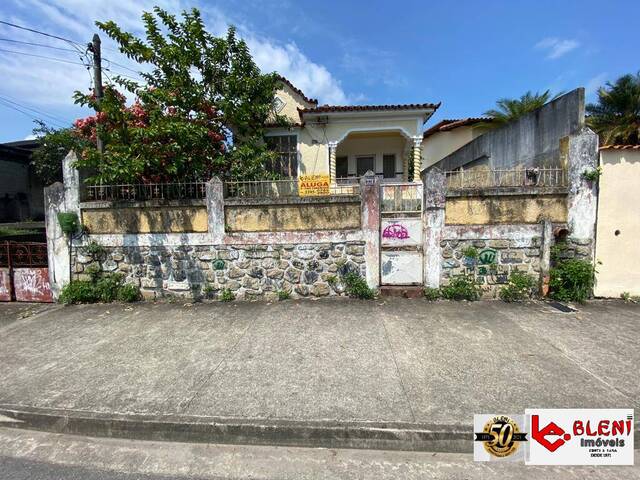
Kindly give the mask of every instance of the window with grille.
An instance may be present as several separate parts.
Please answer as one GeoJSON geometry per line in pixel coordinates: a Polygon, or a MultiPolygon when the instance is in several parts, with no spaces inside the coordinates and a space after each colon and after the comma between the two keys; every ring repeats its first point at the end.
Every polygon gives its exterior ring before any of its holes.
{"type": "Polygon", "coordinates": [[[297,140],[297,135],[281,135],[277,136],[269,136],[265,139],[269,149],[276,153],[277,157],[272,165],[267,167],[272,171],[285,177],[289,177],[293,178],[297,177],[298,169],[297,140]]]}
{"type": "Polygon", "coordinates": [[[339,178],[344,178],[348,177],[348,156],[340,156],[336,158],[336,178],[341,179],[339,178]]]}

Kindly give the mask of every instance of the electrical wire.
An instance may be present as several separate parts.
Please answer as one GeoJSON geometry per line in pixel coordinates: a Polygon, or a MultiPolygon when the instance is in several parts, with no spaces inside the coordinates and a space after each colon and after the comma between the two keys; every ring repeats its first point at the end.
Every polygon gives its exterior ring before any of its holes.
{"type": "Polygon", "coordinates": [[[0,48],[0,52],[2,52],[22,55],[32,57],[50,60],[51,61],[56,61],[62,63],[78,65],[81,65],[86,67],[91,65],[86,65],[85,63],[70,61],[71,60],[62,59],[54,57],[50,57],[42,55],[32,54],[24,52],[4,49],[0,48]]]}
{"type": "Polygon", "coordinates": [[[15,28],[35,33],[52,38],[66,42],[74,45],[85,46],[78,42],[62,37],[44,32],[34,29],[26,27],[11,23],[6,21],[0,20],[0,24],[3,24],[15,28]]]}
{"type": "Polygon", "coordinates": [[[4,102],[8,102],[16,106],[33,112],[49,118],[53,120],[58,121],[62,123],[71,123],[66,120],[56,116],[43,111],[20,103],[7,97],[0,95],[0,100],[3,100],[4,102]]]}
{"type": "Polygon", "coordinates": [[[60,51],[64,51],[76,53],[78,49],[74,49],[52,46],[41,43],[29,42],[0,37],[0,41],[9,42],[13,43],[39,47],[58,50],[60,51]]]}
{"type": "MultiPolygon", "coordinates": [[[[9,108],[19,112],[29,117],[34,120],[41,120],[40,118],[15,106],[0,99],[0,105],[2,105],[9,108]]],[[[56,124],[57,126],[62,128],[66,128],[65,126],[56,122],[51,122],[56,124]]]]}

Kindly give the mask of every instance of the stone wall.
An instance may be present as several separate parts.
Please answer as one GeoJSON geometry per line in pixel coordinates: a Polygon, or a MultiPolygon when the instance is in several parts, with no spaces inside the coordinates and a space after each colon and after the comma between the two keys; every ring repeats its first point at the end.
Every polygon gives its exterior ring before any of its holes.
{"type": "Polygon", "coordinates": [[[483,291],[485,297],[496,298],[501,287],[508,282],[509,275],[516,271],[527,273],[537,278],[540,272],[542,236],[533,236],[531,237],[504,239],[477,239],[469,240],[445,239],[441,241],[442,272],[441,283],[446,285],[452,277],[466,274],[475,276],[483,291]],[[474,249],[478,254],[477,258],[465,256],[469,249],[474,249]]]}
{"type": "Polygon", "coordinates": [[[293,297],[319,297],[343,294],[343,287],[339,280],[340,273],[355,271],[366,277],[365,248],[363,240],[337,243],[265,245],[227,245],[120,247],[103,247],[103,253],[92,256],[82,247],[75,247],[72,253],[75,279],[88,279],[87,269],[93,264],[105,272],[118,272],[124,275],[127,283],[138,285],[146,298],[151,299],[166,296],[202,297],[215,299],[224,288],[233,292],[237,299],[277,299],[279,291],[286,291],[293,297]]]}

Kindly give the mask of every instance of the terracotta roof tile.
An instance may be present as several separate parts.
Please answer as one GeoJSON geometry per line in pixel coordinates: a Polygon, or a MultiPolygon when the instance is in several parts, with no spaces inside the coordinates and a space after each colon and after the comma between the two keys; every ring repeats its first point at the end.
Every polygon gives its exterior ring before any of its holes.
{"type": "Polygon", "coordinates": [[[462,119],[445,119],[441,121],[434,125],[424,132],[424,136],[425,138],[435,133],[440,132],[449,131],[459,127],[477,124],[478,123],[490,122],[493,120],[489,117],[470,117],[462,119]]]}
{"type": "Polygon", "coordinates": [[[601,150],[640,150],[640,145],[605,145],[598,148],[601,150]]]}
{"type": "Polygon", "coordinates": [[[307,97],[302,91],[294,85],[285,77],[277,73],[277,77],[279,81],[280,81],[291,88],[294,92],[301,96],[307,103],[315,104],[316,105],[318,104],[318,100],[307,97]]]}
{"type": "Polygon", "coordinates": [[[378,105],[324,105],[313,108],[299,109],[301,115],[308,113],[320,113],[343,112],[376,111],[401,110],[431,109],[436,110],[442,103],[422,103],[420,104],[400,104],[378,105]]]}

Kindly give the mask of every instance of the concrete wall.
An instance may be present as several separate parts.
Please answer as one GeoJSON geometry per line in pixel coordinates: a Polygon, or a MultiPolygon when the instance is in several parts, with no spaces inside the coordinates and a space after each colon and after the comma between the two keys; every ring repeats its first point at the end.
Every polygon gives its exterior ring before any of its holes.
{"type": "Polygon", "coordinates": [[[508,195],[464,196],[447,197],[445,212],[445,221],[447,225],[465,225],[516,224],[539,223],[544,217],[556,223],[567,223],[567,194],[545,194],[532,193],[528,194],[508,195]]]}
{"type": "Polygon", "coordinates": [[[276,204],[264,202],[240,200],[236,202],[230,201],[225,203],[225,219],[227,232],[270,232],[293,231],[310,231],[359,229],[361,225],[361,205],[359,197],[351,198],[342,198],[336,197],[331,199],[303,199],[293,198],[287,203],[276,204]]]}
{"type": "Polygon", "coordinates": [[[360,196],[301,199],[224,200],[221,181],[214,179],[208,182],[205,206],[188,204],[181,215],[176,204],[149,208],[139,205],[126,207],[121,203],[109,209],[103,204],[80,204],[79,199],[79,174],[71,166],[75,157],[71,153],[64,163],[65,183],[46,188],[47,210],[46,220],[51,284],[55,299],[69,279],[86,279],[88,265],[98,265],[103,272],[121,272],[128,282],[140,286],[146,298],[169,295],[200,296],[206,292],[214,298],[223,289],[230,289],[238,299],[277,298],[278,291],[288,291],[292,297],[344,295],[340,274],[350,271],[359,272],[373,289],[379,285],[379,179],[369,176],[360,182],[360,196]],[[68,238],[61,232],[56,217],[58,212],[74,212],[89,223],[90,231],[68,238]],[[102,252],[95,254],[84,247],[94,242],[101,246],[102,252]]]}
{"type": "Polygon", "coordinates": [[[135,205],[121,206],[101,202],[82,203],[81,208],[81,221],[87,231],[96,234],[152,233],[206,232],[208,228],[208,220],[207,209],[203,200],[194,202],[175,202],[162,206],[156,205],[152,202],[141,202],[135,205]]]}
{"type": "Polygon", "coordinates": [[[545,166],[552,167],[561,166],[560,143],[563,138],[579,133],[584,126],[584,89],[580,88],[570,92],[521,118],[502,127],[487,132],[446,157],[435,165],[442,170],[452,170],[475,162],[488,165],[492,168],[511,168],[515,166],[545,166]]]}
{"type": "Polygon", "coordinates": [[[638,207],[640,203],[640,150],[600,150],[600,165],[603,171],[599,181],[598,215],[595,256],[598,261],[595,292],[596,296],[611,297],[618,297],[624,292],[640,296],[640,221],[638,207]]]}

